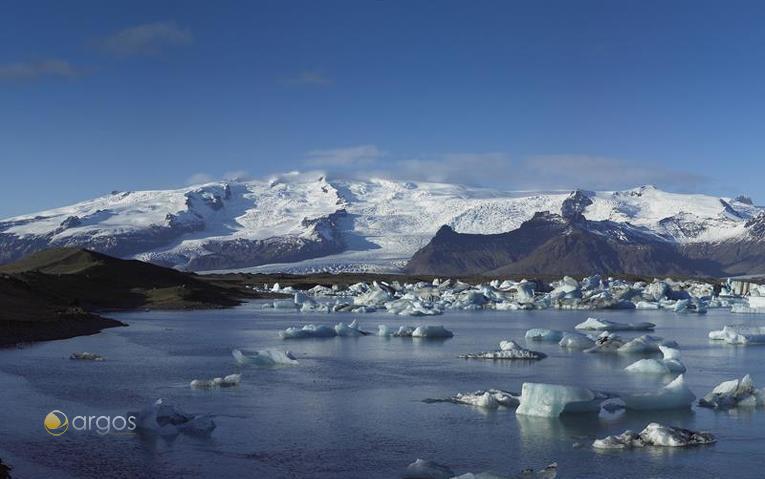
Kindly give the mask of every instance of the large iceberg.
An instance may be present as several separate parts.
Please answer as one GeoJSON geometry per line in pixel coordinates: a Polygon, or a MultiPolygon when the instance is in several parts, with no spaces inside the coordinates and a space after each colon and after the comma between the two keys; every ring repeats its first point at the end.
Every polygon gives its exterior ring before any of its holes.
{"type": "Polygon", "coordinates": [[[259,366],[292,365],[297,365],[298,362],[290,351],[286,351],[270,349],[258,351],[248,355],[246,355],[237,349],[234,349],[231,354],[239,365],[246,365],[251,364],[259,366]]]}
{"type": "Polygon", "coordinates": [[[544,417],[556,417],[565,413],[576,413],[599,412],[602,402],[610,397],[601,393],[597,393],[583,387],[534,383],[523,383],[520,403],[516,413],[524,415],[544,417]]]}
{"type": "Polygon", "coordinates": [[[128,416],[135,417],[136,427],[139,432],[168,436],[173,436],[180,433],[206,435],[217,427],[211,417],[206,415],[194,415],[188,414],[159,398],[155,403],[138,412],[128,412],[128,416]]]}
{"type": "Polygon", "coordinates": [[[626,409],[639,410],[660,410],[690,408],[696,397],[684,382],[684,376],[681,374],[671,382],[657,391],[643,393],[629,394],[624,394],[621,397],[625,404],[626,409]]]}
{"type": "Polygon", "coordinates": [[[669,426],[662,425],[658,423],[650,423],[645,429],[638,434],[628,430],[619,435],[598,439],[593,442],[593,447],[597,449],[626,449],[649,446],[680,447],[694,446],[711,444],[716,441],[715,437],[711,434],[706,432],[696,432],[685,429],[669,426]]]}
{"type": "Polygon", "coordinates": [[[727,325],[721,330],[712,331],[708,334],[709,340],[723,341],[729,344],[761,344],[765,343],[765,327],[741,325],[727,325]]]}
{"type": "Polygon", "coordinates": [[[619,323],[590,317],[585,321],[575,326],[575,329],[598,331],[650,331],[655,328],[655,324],[649,322],[631,323],[619,323]]]}
{"type": "Polygon", "coordinates": [[[765,389],[756,389],[750,375],[746,374],[742,379],[735,379],[721,383],[717,386],[709,393],[699,400],[699,406],[720,409],[730,409],[738,407],[762,407],[765,403],[765,389]]]}
{"type": "Polygon", "coordinates": [[[510,340],[505,340],[500,342],[498,351],[493,351],[465,354],[458,357],[468,359],[483,359],[500,360],[511,359],[534,360],[542,359],[546,357],[544,353],[533,351],[522,347],[514,341],[510,340]]]}

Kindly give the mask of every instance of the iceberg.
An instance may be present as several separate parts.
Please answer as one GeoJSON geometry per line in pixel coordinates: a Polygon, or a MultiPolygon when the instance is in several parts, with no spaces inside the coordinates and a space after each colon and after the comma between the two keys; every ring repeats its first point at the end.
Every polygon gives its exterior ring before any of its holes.
{"type": "Polygon", "coordinates": [[[342,322],[338,323],[334,328],[337,336],[344,337],[354,337],[366,335],[369,335],[370,333],[363,331],[359,328],[358,320],[354,320],[348,325],[342,322]]]}
{"type": "Polygon", "coordinates": [[[585,321],[575,326],[575,329],[598,331],[650,331],[655,328],[655,324],[649,322],[631,323],[619,323],[590,317],[585,321]]]}
{"type": "Polygon", "coordinates": [[[190,382],[190,387],[197,389],[208,389],[222,387],[228,387],[239,386],[241,377],[240,374],[231,374],[224,377],[218,377],[208,380],[201,380],[195,379],[190,382]]]}
{"type": "Polygon", "coordinates": [[[579,333],[565,333],[562,338],[559,342],[559,345],[564,348],[569,349],[583,350],[591,348],[595,345],[595,341],[586,335],[579,333]]]}
{"type": "Polygon", "coordinates": [[[641,359],[625,367],[625,371],[648,374],[670,374],[671,372],[667,366],[665,365],[663,361],[655,359],[641,359]]]}
{"type": "Polygon", "coordinates": [[[295,365],[299,364],[291,352],[271,349],[257,351],[250,355],[246,355],[237,349],[233,349],[232,355],[237,363],[241,365],[253,364],[259,366],[291,365],[295,365]]]}
{"type": "Polygon", "coordinates": [[[327,338],[337,336],[335,328],[324,325],[307,324],[301,328],[297,327],[291,327],[279,333],[279,336],[283,339],[327,338]]]}
{"type": "Polygon", "coordinates": [[[712,331],[708,334],[709,340],[723,341],[728,344],[746,345],[747,344],[761,344],[765,343],[765,327],[750,326],[744,325],[727,325],[721,330],[712,331]]]}
{"type": "Polygon", "coordinates": [[[404,479],[451,479],[455,475],[449,467],[430,461],[423,460],[418,458],[415,462],[408,465],[402,477],[404,479]]]}
{"type": "Polygon", "coordinates": [[[593,447],[597,449],[628,449],[649,446],[676,447],[685,447],[711,444],[717,441],[711,433],[705,432],[696,432],[680,428],[662,425],[658,423],[650,423],[644,430],[638,433],[628,430],[619,435],[598,439],[593,442],[593,447]]]}
{"type": "Polygon", "coordinates": [[[452,332],[446,329],[441,325],[436,326],[419,326],[412,332],[411,337],[416,338],[444,339],[453,337],[455,335],[452,332]]]}
{"type": "Polygon", "coordinates": [[[522,347],[512,340],[500,341],[499,350],[495,351],[483,352],[460,355],[459,357],[465,359],[482,359],[501,360],[510,359],[533,360],[538,360],[547,357],[544,353],[533,351],[522,347]]]}
{"type": "Polygon", "coordinates": [[[556,342],[560,341],[565,334],[561,331],[539,328],[534,328],[527,331],[525,335],[525,339],[530,340],[537,341],[552,342],[556,342]]]}
{"type": "Polygon", "coordinates": [[[564,413],[594,413],[599,411],[602,402],[610,397],[600,393],[596,393],[584,387],[531,383],[524,383],[522,387],[521,399],[516,414],[543,417],[557,417],[564,413]]]}
{"type": "Polygon", "coordinates": [[[128,412],[127,416],[133,416],[136,420],[136,428],[139,432],[155,434],[162,436],[172,436],[182,433],[197,435],[208,435],[217,427],[211,417],[206,415],[191,415],[186,413],[161,399],[159,399],[154,403],[138,412],[128,412]]]}
{"type": "Polygon", "coordinates": [[[765,403],[765,389],[756,389],[753,384],[751,377],[748,373],[740,380],[736,379],[724,382],[715,387],[712,391],[699,400],[698,406],[718,409],[730,409],[740,407],[762,407],[765,403]]]}
{"type": "Polygon", "coordinates": [[[690,408],[696,397],[684,382],[684,376],[681,374],[671,382],[657,391],[652,392],[622,395],[621,397],[625,404],[625,408],[629,410],[660,410],[690,408]]]}
{"type": "Polygon", "coordinates": [[[676,341],[664,340],[662,338],[650,335],[643,335],[625,343],[625,344],[618,348],[618,353],[629,354],[643,354],[658,353],[661,346],[672,347],[677,347],[676,341]]]}

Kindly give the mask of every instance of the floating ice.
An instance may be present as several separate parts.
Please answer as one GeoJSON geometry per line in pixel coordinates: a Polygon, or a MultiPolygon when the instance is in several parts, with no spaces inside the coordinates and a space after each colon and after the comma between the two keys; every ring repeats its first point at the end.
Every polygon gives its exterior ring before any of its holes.
{"type": "Polygon", "coordinates": [[[708,335],[709,339],[723,341],[728,344],[761,344],[765,343],[765,327],[750,326],[744,325],[727,325],[721,330],[711,331],[708,335]]]}
{"type": "Polygon", "coordinates": [[[575,326],[575,329],[599,331],[649,331],[655,329],[655,324],[649,322],[631,323],[619,323],[590,317],[585,321],[575,326]]]}
{"type": "Polygon", "coordinates": [[[565,333],[562,338],[559,342],[559,345],[564,348],[571,349],[583,350],[591,348],[595,345],[595,341],[586,335],[579,333],[565,333]]]}
{"type": "Polygon", "coordinates": [[[295,327],[291,327],[279,333],[280,337],[283,339],[294,339],[317,338],[328,338],[337,336],[335,328],[324,325],[307,324],[301,328],[295,327]]]}
{"type": "Polygon", "coordinates": [[[662,425],[657,423],[650,423],[645,429],[638,434],[628,430],[619,435],[613,436],[608,436],[603,439],[598,439],[593,442],[593,447],[597,449],[626,449],[649,446],[678,447],[685,447],[711,444],[717,441],[712,434],[705,432],[696,432],[685,429],[669,426],[662,425]]]}
{"type": "Polygon", "coordinates": [[[557,476],[557,463],[552,463],[544,468],[536,471],[532,469],[525,469],[518,474],[512,477],[499,475],[491,472],[471,473],[466,473],[451,479],[555,479],[557,476]]]}
{"type": "Polygon", "coordinates": [[[627,342],[617,349],[619,353],[630,354],[647,354],[660,352],[660,346],[673,347],[677,347],[677,343],[675,341],[665,340],[659,337],[648,335],[643,335],[627,342]]]}
{"type": "Polygon", "coordinates": [[[419,326],[415,328],[407,326],[401,326],[396,330],[384,325],[379,325],[377,336],[386,336],[437,339],[444,339],[453,337],[453,333],[440,325],[436,326],[431,325],[425,326],[419,326]]]}
{"type": "Polygon", "coordinates": [[[86,352],[75,352],[70,355],[70,359],[73,360],[97,361],[103,361],[104,357],[100,355],[94,353],[86,352]]]}
{"type": "Polygon", "coordinates": [[[496,409],[500,407],[512,408],[518,406],[520,399],[520,395],[502,390],[492,389],[481,390],[470,393],[459,393],[446,399],[428,399],[424,401],[428,403],[445,402],[468,405],[486,409],[496,409]]]}
{"type": "Polygon", "coordinates": [[[257,351],[250,355],[246,355],[237,349],[233,349],[232,355],[237,363],[241,365],[253,364],[259,366],[292,365],[297,365],[298,362],[290,351],[285,351],[269,349],[265,350],[257,351]]]}
{"type": "Polygon", "coordinates": [[[599,412],[601,403],[610,397],[600,393],[596,393],[584,387],[531,383],[523,383],[522,392],[519,406],[515,413],[532,416],[549,417],[556,417],[564,413],[576,413],[599,412]]]}
{"type": "Polygon", "coordinates": [[[563,338],[564,334],[562,331],[553,330],[541,328],[534,328],[526,331],[525,338],[528,340],[538,341],[553,342],[558,342],[563,338]]]}
{"type": "Polygon", "coordinates": [[[751,377],[747,374],[740,380],[736,379],[724,382],[715,387],[712,391],[699,400],[699,406],[720,409],[730,409],[738,407],[762,407],[765,403],[765,389],[756,389],[753,384],[751,377]]]}
{"type": "Polygon", "coordinates": [[[206,415],[191,415],[186,413],[161,399],[159,399],[154,403],[138,412],[130,412],[126,415],[136,417],[136,429],[141,432],[155,434],[163,436],[173,436],[180,433],[193,434],[208,434],[217,427],[211,417],[206,415]]]}
{"type": "Polygon", "coordinates": [[[468,359],[485,359],[500,360],[511,359],[534,360],[542,359],[546,357],[544,353],[533,351],[522,347],[512,340],[500,341],[499,350],[495,351],[465,354],[458,357],[468,359]]]}
{"type": "Polygon", "coordinates": [[[200,380],[196,379],[191,381],[190,386],[196,389],[207,389],[221,387],[228,387],[239,386],[241,377],[240,374],[231,374],[224,377],[218,377],[208,380],[200,380]]]}
{"type": "Polygon", "coordinates": [[[370,333],[361,330],[358,324],[358,320],[354,320],[348,325],[341,322],[336,325],[334,329],[337,335],[343,337],[353,337],[365,335],[369,335],[370,333]]]}
{"type": "Polygon", "coordinates": [[[625,404],[626,409],[639,410],[659,410],[689,408],[695,399],[695,395],[687,386],[684,381],[684,376],[681,374],[671,382],[657,391],[652,392],[622,395],[621,397],[625,404]]]}
{"type": "Polygon", "coordinates": [[[427,461],[418,458],[415,462],[408,465],[402,477],[404,479],[451,479],[454,475],[453,471],[448,467],[431,461],[427,461]]]}
{"type": "Polygon", "coordinates": [[[621,338],[617,335],[611,332],[605,331],[598,336],[594,342],[594,346],[588,349],[585,349],[584,352],[591,353],[616,353],[624,344],[621,338]]]}

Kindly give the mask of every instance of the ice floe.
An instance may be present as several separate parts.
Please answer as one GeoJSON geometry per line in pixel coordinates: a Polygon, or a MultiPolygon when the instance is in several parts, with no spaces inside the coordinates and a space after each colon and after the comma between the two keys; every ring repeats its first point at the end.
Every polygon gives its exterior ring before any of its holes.
{"type": "Polygon", "coordinates": [[[406,337],[428,339],[446,339],[454,336],[453,332],[446,329],[441,325],[430,325],[414,327],[405,326],[401,326],[397,329],[391,328],[385,325],[379,325],[377,335],[380,336],[406,337]]]}
{"type": "Polygon", "coordinates": [[[251,364],[259,366],[294,365],[299,364],[292,353],[288,351],[270,349],[257,351],[251,354],[246,355],[237,349],[234,349],[231,354],[239,365],[246,365],[251,364]]]}
{"type": "Polygon", "coordinates": [[[619,397],[624,401],[626,409],[639,410],[662,410],[690,408],[696,398],[692,391],[687,387],[684,380],[684,376],[680,374],[673,381],[656,391],[642,393],[628,394],[624,394],[619,397]]]}
{"type": "Polygon", "coordinates": [[[450,479],[454,476],[454,472],[448,467],[432,461],[428,461],[418,458],[416,461],[408,465],[402,477],[404,479],[450,479]]]}
{"type": "Polygon", "coordinates": [[[762,407],[765,403],[765,389],[756,389],[750,376],[747,374],[741,379],[735,379],[723,382],[714,388],[713,390],[698,401],[698,406],[718,409],[730,409],[740,407],[762,407]]]}
{"type": "Polygon", "coordinates": [[[626,342],[618,348],[617,352],[624,354],[645,354],[658,353],[661,346],[673,348],[678,347],[677,342],[670,340],[664,340],[660,337],[649,335],[643,335],[626,342]]]}
{"type": "Polygon", "coordinates": [[[70,360],[97,361],[103,361],[104,357],[100,355],[94,353],[86,352],[75,352],[70,355],[70,360]]]}
{"type": "Polygon", "coordinates": [[[492,472],[468,473],[453,477],[452,479],[555,479],[557,476],[557,472],[558,468],[557,463],[553,463],[539,470],[530,469],[526,469],[515,475],[511,476],[498,475],[492,472]]]}
{"type": "Polygon", "coordinates": [[[529,330],[525,334],[525,339],[535,341],[554,342],[560,342],[564,335],[564,332],[560,331],[541,328],[534,328],[529,330]]]}
{"type": "Polygon", "coordinates": [[[360,329],[358,324],[358,320],[354,320],[348,325],[342,322],[333,327],[325,325],[319,325],[309,324],[302,327],[290,327],[278,334],[283,339],[329,338],[338,336],[343,337],[352,337],[372,334],[360,329]]]}
{"type": "Polygon", "coordinates": [[[564,333],[559,342],[560,346],[567,349],[583,350],[591,348],[595,345],[595,340],[584,334],[578,333],[564,333]]]}
{"type": "Polygon", "coordinates": [[[423,402],[427,403],[446,402],[457,404],[467,405],[485,409],[496,409],[500,407],[511,408],[518,406],[520,399],[519,394],[497,389],[489,389],[487,390],[481,390],[470,393],[459,393],[446,399],[428,399],[423,402]]]}
{"type": "Polygon", "coordinates": [[[738,344],[742,345],[751,344],[765,344],[765,327],[742,325],[727,325],[721,330],[717,330],[711,331],[708,335],[710,340],[723,341],[728,344],[738,344]]]}
{"type": "Polygon", "coordinates": [[[600,319],[590,317],[585,321],[575,326],[575,329],[597,331],[651,331],[655,328],[655,324],[649,322],[631,323],[621,323],[600,319]]]}
{"type": "Polygon", "coordinates": [[[211,433],[216,427],[215,423],[209,415],[192,415],[185,412],[162,399],[158,399],[156,402],[138,412],[129,412],[128,416],[135,417],[137,431],[145,433],[156,434],[162,436],[173,436],[180,433],[205,435],[211,433]]]}
{"type": "Polygon", "coordinates": [[[500,342],[498,350],[494,351],[464,354],[458,357],[468,359],[479,359],[502,360],[512,359],[531,360],[538,360],[547,357],[544,353],[533,351],[522,347],[514,341],[510,340],[505,340],[500,342]]]}
{"type": "Polygon", "coordinates": [[[557,417],[564,413],[578,413],[599,412],[602,402],[614,396],[592,391],[584,387],[533,383],[523,383],[520,403],[516,413],[529,416],[550,417],[557,417]]]}
{"type": "Polygon", "coordinates": [[[678,349],[672,348],[667,346],[659,345],[659,348],[663,355],[663,359],[641,359],[625,367],[626,371],[631,372],[649,374],[669,374],[684,373],[686,369],[685,365],[680,360],[680,353],[678,349]]]}
{"type": "Polygon", "coordinates": [[[711,444],[717,441],[711,433],[705,432],[696,432],[685,429],[650,422],[639,434],[629,430],[619,435],[611,436],[602,439],[598,439],[593,442],[593,447],[597,449],[627,449],[651,446],[674,447],[685,447],[711,444]]]}
{"type": "Polygon", "coordinates": [[[197,389],[208,389],[222,387],[228,387],[239,386],[241,378],[240,374],[231,374],[224,377],[218,377],[208,380],[203,380],[195,379],[190,382],[190,387],[197,389]]]}

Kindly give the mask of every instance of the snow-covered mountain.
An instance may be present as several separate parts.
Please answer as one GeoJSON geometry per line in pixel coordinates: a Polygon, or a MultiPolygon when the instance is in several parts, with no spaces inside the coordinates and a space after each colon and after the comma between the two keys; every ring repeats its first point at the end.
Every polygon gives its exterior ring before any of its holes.
{"type": "Polygon", "coordinates": [[[624,235],[631,231],[673,243],[714,245],[749,238],[759,239],[765,232],[765,209],[751,204],[747,199],[670,193],[648,186],[617,192],[563,191],[533,192],[510,192],[438,183],[370,179],[365,181],[328,178],[321,174],[290,173],[260,181],[210,183],[175,190],[120,192],[68,206],[0,221],[0,263],[10,262],[33,251],[52,246],[79,246],[125,258],[135,258],[182,269],[199,270],[245,269],[251,271],[397,271],[446,224],[458,233],[495,234],[513,230],[542,210],[565,215],[581,213],[590,221],[605,221],[625,227],[610,227],[601,234],[624,235]]]}

